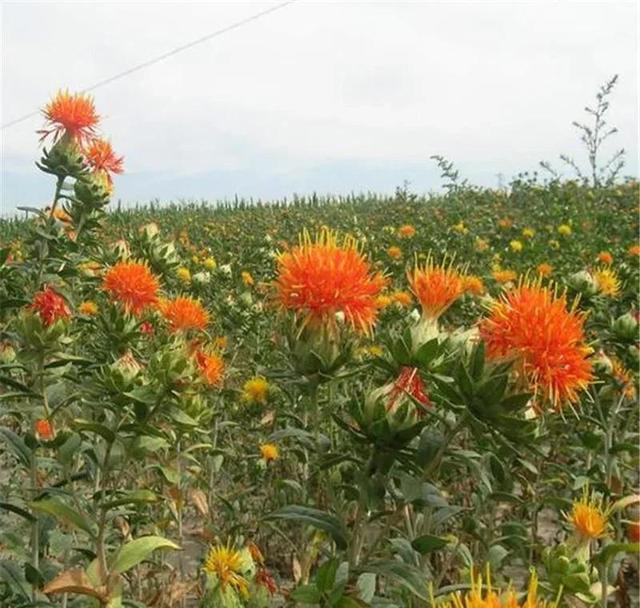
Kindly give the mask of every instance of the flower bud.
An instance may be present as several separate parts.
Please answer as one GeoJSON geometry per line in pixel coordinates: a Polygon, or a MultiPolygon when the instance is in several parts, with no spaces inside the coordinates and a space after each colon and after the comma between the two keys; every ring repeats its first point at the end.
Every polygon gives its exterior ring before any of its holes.
{"type": "Polygon", "coordinates": [[[119,259],[124,260],[128,259],[130,257],[131,253],[129,246],[126,240],[120,239],[111,244],[111,250],[119,259]]]}
{"type": "Polygon", "coordinates": [[[81,176],[74,184],[74,193],[77,200],[91,208],[98,208],[108,204],[112,189],[112,187],[105,172],[95,172],[81,176]]]}
{"type": "Polygon", "coordinates": [[[201,285],[208,285],[211,281],[211,274],[205,271],[201,271],[193,275],[192,280],[194,284],[201,285]]]}
{"type": "Polygon", "coordinates": [[[65,134],[57,141],[49,151],[45,150],[39,166],[45,172],[64,177],[69,176],[78,177],[86,171],[86,163],[80,145],[72,138],[65,134]]]}
{"type": "Polygon", "coordinates": [[[364,411],[363,409],[365,423],[372,423],[376,421],[383,407],[390,429],[398,431],[411,427],[421,419],[424,414],[424,408],[430,407],[431,403],[429,398],[425,391],[425,386],[417,368],[411,367],[403,367],[397,379],[369,392],[365,398],[364,411]]]}
{"type": "Polygon", "coordinates": [[[151,222],[140,227],[139,232],[145,239],[151,240],[159,234],[159,228],[156,222],[151,222]]]}
{"type": "Polygon", "coordinates": [[[16,358],[16,354],[15,350],[12,345],[8,342],[0,342],[0,364],[9,364],[13,362],[16,358]]]}
{"type": "Polygon", "coordinates": [[[122,356],[111,365],[110,368],[116,379],[120,380],[122,385],[126,386],[130,386],[141,371],[142,367],[133,356],[131,352],[129,351],[122,356]]]}
{"type": "Polygon", "coordinates": [[[598,290],[597,283],[592,275],[588,271],[584,270],[585,271],[580,271],[573,274],[568,278],[568,283],[570,287],[586,296],[592,296],[596,294],[598,290]]]}
{"type": "Polygon", "coordinates": [[[630,313],[626,313],[615,320],[613,327],[614,334],[619,338],[625,340],[638,340],[638,320],[630,313]]]}

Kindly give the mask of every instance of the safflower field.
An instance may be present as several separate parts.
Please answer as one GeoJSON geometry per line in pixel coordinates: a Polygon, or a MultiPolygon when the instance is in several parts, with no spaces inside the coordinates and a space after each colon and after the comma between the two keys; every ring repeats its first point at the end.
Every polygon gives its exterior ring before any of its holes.
{"type": "Polygon", "coordinates": [[[44,107],[38,168],[51,176],[52,202],[44,209],[26,209],[27,219],[3,220],[0,224],[0,601],[1,607],[337,607],[528,608],[637,605],[640,506],[638,470],[638,182],[631,179],[592,184],[520,175],[505,189],[476,188],[452,178],[443,195],[418,196],[401,187],[394,196],[301,197],[282,202],[173,205],[118,209],[109,201],[125,162],[99,134],[99,114],[88,95],[61,92],[44,107]]]}

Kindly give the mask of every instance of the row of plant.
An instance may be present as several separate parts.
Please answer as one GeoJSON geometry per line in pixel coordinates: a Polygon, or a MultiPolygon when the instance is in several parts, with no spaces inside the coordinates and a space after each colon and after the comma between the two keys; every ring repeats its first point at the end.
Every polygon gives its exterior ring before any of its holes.
{"type": "Polygon", "coordinates": [[[401,188],[394,197],[368,197],[229,208],[185,206],[106,213],[122,160],[97,133],[99,118],[90,97],[61,92],[45,108],[44,151],[38,166],[56,182],[51,204],[26,221],[5,223],[0,271],[0,457],[3,463],[0,489],[0,606],[158,606],[259,607],[291,605],[467,608],[625,603],[633,583],[633,557],[639,549],[637,396],[638,336],[637,182],[598,187],[519,177],[506,192],[457,186],[444,196],[418,197],[401,188]]]}

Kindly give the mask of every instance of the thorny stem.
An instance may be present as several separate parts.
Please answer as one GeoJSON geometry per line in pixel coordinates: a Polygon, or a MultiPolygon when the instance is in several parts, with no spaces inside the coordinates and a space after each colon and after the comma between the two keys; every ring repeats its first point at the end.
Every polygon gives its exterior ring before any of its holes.
{"type": "MultiPolygon", "coordinates": [[[[39,569],[39,518],[34,513],[34,519],[32,523],[32,565],[36,571],[39,569]]],[[[37,472],[38,470],[36,453],[34,449],[31,460],[31,482],[35,498],[37,487],[37,472]]],[[[37,589],[35,585],[32,588],[32,600],[35,602],[37,598],[37,589]]]]}
{"type": "MultiPolygon", "coordinates": [[[[32,565],[37,572],[39,569],[39,538],[40,534],[39,519],[37,514],[33,514],[34,518],[32,522],[32,565]]],[[[49,410],[45,384],[45,367],[44,369],[45,358],[42,353],[39,362],[39,373],[40,389],[42,396],[45,417],[49,417],[49,410]]],[[[36,449],[32,452],[30,473],[33,496],[34,500],[37,494],[38,482],[38,461],[36,449]]],[[[37,588],[33,585],[32,592],[32,600],[35,602],[37,598],[37,588]]]]}
{"type": "Polygon", "coordinates": [[[57,178],[56,187],[52,204],[49,217],[53,219],[58,202],[60,198],[60,194],[62,187],[64,183],[65,177],[60,174],[57,178]]]}

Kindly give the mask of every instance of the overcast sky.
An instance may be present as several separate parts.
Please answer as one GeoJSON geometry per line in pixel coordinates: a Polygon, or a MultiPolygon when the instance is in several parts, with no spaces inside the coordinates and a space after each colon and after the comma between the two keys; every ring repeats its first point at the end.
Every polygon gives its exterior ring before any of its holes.
{"type": "MultiPolygon", "coordinates": [[[[611,143],[628,149],[627,174],[638,174],[638,10],[636,2],[518,2],[338,2],[299,0],[293,4],[95,91],[96,106],[104,117],[102,131],[125,158],[126,174],[116,179],[116,198],[133,201],[249,196],[266,198],[309,192],[391,191],[406,178],[419,193],[439,188],[440,180],[429,155],[444,154],[475,184],[497,185],[497,173],[509,177],[565,152],[584,159],[571,120],[579,119],[601,83],[617,72],[621,77],[612,99],[611,122],[621,130],[611,143]]],[[[58,88],[80,89],[276,4],[276,2],[8,2],[2,2],[2,124],[41,107],[58,88]]],[[[7,213],[18,204],[45,204],[53,189],[50,177],[40,174],[33,164],[38,155],[36,130],[43,125],[38,115],[2,131],[2,210],[7,213]]]]}

